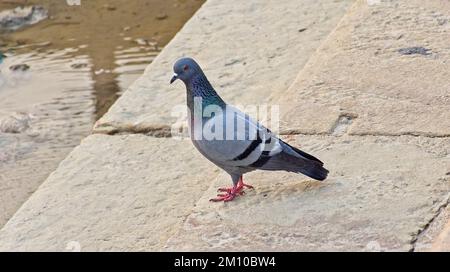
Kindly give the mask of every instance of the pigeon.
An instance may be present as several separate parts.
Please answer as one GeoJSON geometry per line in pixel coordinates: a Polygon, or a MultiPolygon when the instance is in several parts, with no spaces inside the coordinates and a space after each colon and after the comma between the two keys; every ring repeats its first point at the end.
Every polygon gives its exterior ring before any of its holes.
{"type": "Polygon", "coordinates": [[[244,183],[243,175],[249,172],[257,170],[278,171],[285,171],[303,174],[316,180],[326,180],[329,171],[323,167],[323,162],[311,155],[304,152],[297,148],[292,146],[280,139],[265,127],[240,110],[226,103],[218,94],[212,86],[199,65],[194,59],[185,57],[176,61],[173,68],[174,74],[170,81],[170,85],[178,79],[185,83],[187,98],[189,133],[193,144],[203,156],[230,175],[233,185],[229,188],[219,188],[217,197],[210,200],[216,202],[228,202],[245,193],[244,188],[253,189],[253,186],[244,183]]]}

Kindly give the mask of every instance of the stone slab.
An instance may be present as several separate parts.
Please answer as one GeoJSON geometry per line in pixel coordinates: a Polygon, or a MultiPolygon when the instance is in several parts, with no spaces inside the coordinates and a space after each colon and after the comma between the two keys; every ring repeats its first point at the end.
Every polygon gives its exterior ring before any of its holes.
{"type": "Polygon", "coordinates": [[[272,97],[272,103],[279,103],[281,108],[282,132],[287,133],[307,133],[332,134],[342,118],[349,118],[351,123],[346,130],[351,135],[419,135],[435,137],[450,136],[450,47],[450,2],[435,0],[428,1],[412,0],[390,1],[386,0],[374,1],[359,0],[349,11],[334,31],[324,42],[310,60],[287,92],[281,97],[272,97]]]}
{"type": "Polygon", "coordinates": [[[180,120],[173,114],[174,107],[185,105],[185,90],[181,81],[169,86],[169,81],[173,73],[172,66],[179,57],[190,56],[198,60],[212,83],[223,97],[232,104],[247,105],[257,105],[267,103],[267,98],[273,93],[282,93],[287,89],[312,54],[339,21],[353,1],[349,0],[313,0],[295,1],[289,0],[269,1],[250,0],[246,1],[234,0],[230,1],[208,0],[186,24],[146,70],[143,76],[137,80],[121,98],[114,104],[106,115],[98,121],[94,130],[99,133],[132,132],[161,132],[166,135],[170,132],[170,126],[180,120]]]}
{"type": "Polygon", "coordinates": [[[142,135],[120,135],[110,136],[97,134],[87,138],[61,164],[0,231],[0,251],[49,251],[78,250],[87,251],[230,250],[234,251],[271,250],[281,251],[356,250],[407,251],[413,249],[419,233],[426,228],[448,201],[450,186],[450,139],[406,136],[393,137],[381,136],[288,136],[286,140],[323,160],[330,171],[329,179],[324,182],[313,181],[305,176],[281,172],[255,172],[245,176],[245,180],[257,188],[229,203],[212,203],[208,201],[219,186],[231,185],[230,178],[201,156],[188,140],[149,137],[142,135]]]}
{"type": "Polygon", "coordinates": [[[279,172],[255,172],[245,176],[245,181],[255,186],[256,190],[247,190],[247,194],[230,203],[212,205],[208,200],[215,195],[218,187],[229,184],[229,178],[221,174],[198,202],[194,210],[177,234],[170,238],[164,249],[172,251],[189,251],[193,250],[216,251],[389,251],[407,251],[411,250],[418,235],[438,213],[441,206],[448,201],[448,194],[450,187],[450,140],[403,136],[399,137],[349,136],[340,137],[326,136],[292,136],[289,141],[322,159],[330,172],[329,178],[324,182],[314,181],[305,176],[279,172]]]}
{"type": "Polygon", "coordinates": [[[444,227],[443,231],[442,231],[434,242],[430,250],[433,251],[439,251],[450,252],[450,221],[448,221],[446,225],[444,227]]]}
{"type": "MultiPolygon", "coordinates": [[[[220,250],[333,251],[407,251],[415,249],[417,239],[448,203],[450,184],[450,139],[447,135],[447,93],[442,93],[446,86],[448,46],[444,46],[445,38],[438,41],[436,32],[446,37],[447,1],[372,1],[358,1],[330,37],[308,63],[287,93],[273,93],[270,84],[289,85],[270,77],[255,79],[259,87],[255,87],[243,72],[257,73],[259,67],[275,69],[258,54],[258,59],[239,58],[251,49],[262,55],[254,46],[253,34],[245,36],[240,31],[262,28],[287,30],[293,22],[287,21],[285,29],[276,24],[291,16],[268,17],[267,22],[235,12],[236,4],[223,6],[219,1],[211,0],[203,7],[125,95],[97,125],[96,133],[163,131],[171,124],[170,109],[184,100],[184,91],[163,88],[172,63],[167,54],[177,47],[180,54],[205,50],[199,58],[221,80],[226,97],[234,103],[265,103],[271,93],[271,103],[280,103],[290,132],[312,134],[286,136],[286,140],[323,160],[330,171],[330,178],[324,182],[316,182],[304,176],[280,172],[253,172],[244,178],[257,188],[229,203],[209,203],[218,186],[231,185],[229,178],[195,151],[190,141],[134,135],[93,135],[84,140],[0,231],[0,251],[54,251],[71,250],[94,251],[220,250]],[[397,51],[414,42],[431,49],[431,55],[402,55],[397,51]],[[209,34],[210,39],[201,36],[201,47],[185,42],[196,37],[188,32],[209,34]],[[215,24],[219,15],[232,23],[226,26],[215,24]],[[394,30],[404,26],[408,27],[394,40],[394,30]],[[217,41],[218,34],[241,38],[217,41]],[[214,57],[219,45],[225,46],[219,60],[214,57]],[[224,66],[230,66],[230,77],[222,75],[224,66]],[[250,92],[236,92],[238,84],[250,92]],[[247,23],[242,27],[235,27],[238,20],[247,23]],[[426,82],[419,80],[422,75],[432,79],[426,82]],[[423,32],[428,26],[430,33],[423,32]]],[[[283,9],[289,15],[294,1],[287,1],[277,5],[248,1],[239,6],[246,15],[259,11],[266,15],[283,9]]],[[[298,1],[298,5],[316,5],[323,6],[344,7],[344,1],[298,1]]],[[[293,67],[299,63],[278,59],[280,67],[293,67]]],[[[279,37],[268,35],[268,40],[282,39],[284,31],[279,37]]],[[[267,43],[262,43],[260,48],[271,50],[267,43]]]]}
{"type": "Polygon", "coordinates": [[[85,251],[150,251],[160,249],[171,235],[172,236],[192,210],[195,204],[218,171],[211,163],[201,157],[189,141],[156,138],[139,135],[121,136],[93,135],[87,138],[71,153],[7,223],[0,232],[0,251],[60,251],[78,249],[85,251]]]}

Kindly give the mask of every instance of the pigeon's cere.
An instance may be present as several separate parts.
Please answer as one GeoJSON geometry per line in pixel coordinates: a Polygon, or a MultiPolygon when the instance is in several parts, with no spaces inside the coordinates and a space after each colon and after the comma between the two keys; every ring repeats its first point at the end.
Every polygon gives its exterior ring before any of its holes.
{"type": "Polygon", "coordinates": [[[243,182],[243,174],[256,170],[277,171],[281,170],[303,174],[317,180],[326,180],[328,172],[320,160],[284,142],[271,133],[271,131],[252,119],[248,115],[229,105],[218,95],[206,77],[199,65],[191,58],[183,58],[174,63],[174,75],[170,81],[172,83],[178,79],[184,82],[187,92],[187,105],[190,113],[189,124],[192,142],[201,154],[230,175],[233,183],[233,187],[219,189],[220,194],[213,201],[231,201],[238,195],[244,194],[243,188],[254,188],[243,182]],[[226,132],[228,137],[227,128],[233,132],[232,138],[208,137],[204,133],[204,128],[214,128],[215,131],[226,132]],[[206,115],[199,118],[194,117],[198,111],[199,105],[201,114],[205,108],[210,107],[216,110],[215,114],[206,115]],[[236,122],[244,122],[243,126],[235,126],[236,122]]]}

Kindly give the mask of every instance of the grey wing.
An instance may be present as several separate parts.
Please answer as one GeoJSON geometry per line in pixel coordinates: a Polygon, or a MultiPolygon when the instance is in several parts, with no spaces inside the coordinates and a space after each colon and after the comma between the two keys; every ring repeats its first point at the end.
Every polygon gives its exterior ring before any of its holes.
{"type": "Polygon", "coordinates": [[[264,164],[271,157],[282,152],[283,148],[278,139],[266,128],[257,122],[253,120],[247,115],[233,107],[227,105],[227,110],[222,114],[217,115],[206,122],[204,127],[222,126],[223,130],[223,139],[213,139],[209,140],[203,139],[196,141],[196,145],[199,150],[203,154],[209,159],[218,165],[224,168],[257,168],[264,164]]]}
{"type": "Polygon", "coordinates": [[[247,115],[236,109],[228,106],[224,114],[218,115],[206,122],[205,126],[210,127],[214,126],[223,128],[223,139],[204,140],[198,141],[196,145],[200,152],[217,165],[226,171],[233,174],[235,173],[240,174],[257,169],[275,171],[282,170],[291,172],[302,173],[312,178],[319,180],[323,180],[327,178],[328,170],[323,167],[323,163],[318,159],[280,140],[276,137],[266,128],[253,120],[247,115]],[[231,139],[227,133],[227,129],[233,133],[231,139]]]}

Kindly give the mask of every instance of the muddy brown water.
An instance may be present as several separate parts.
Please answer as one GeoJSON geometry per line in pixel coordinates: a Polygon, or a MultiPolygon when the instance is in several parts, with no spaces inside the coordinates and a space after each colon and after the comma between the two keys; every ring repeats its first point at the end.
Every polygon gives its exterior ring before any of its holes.
{"type": "Polygon", "coordinates": [[[78,0],[6,0],[0,2],[0,12],[20,6],[40,5],[48,10],[48,18],[36,24],[13,31],[0,31],[0,51],[8,56],[0,66],[0,227],[4,224],[80,141],[90,133],[93,123],[100,118],[133,81],[139,77],[147,65],[151,62],[182,26],[204,2],[196,0],[80,0],[80,5],[67,5],[71,2],[76,4],[78,0]],[[14,71],[9,67],[19,67],[14,71]]]}

